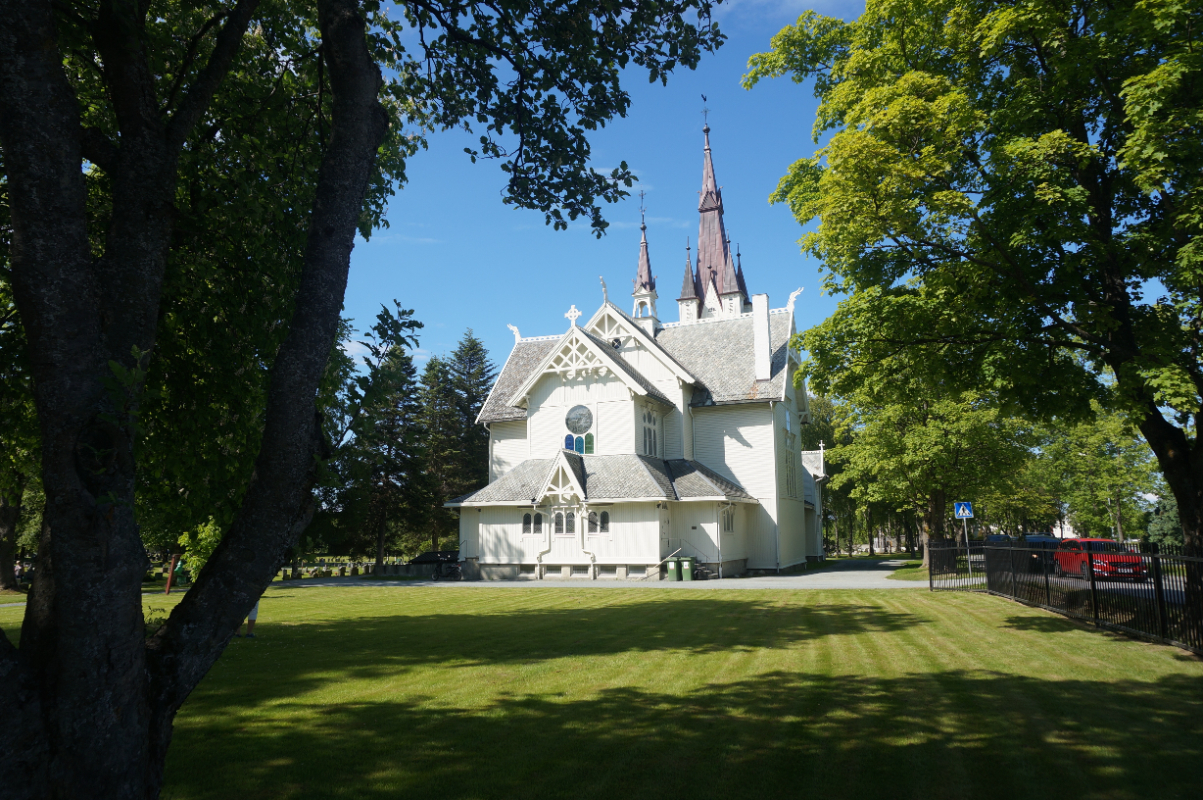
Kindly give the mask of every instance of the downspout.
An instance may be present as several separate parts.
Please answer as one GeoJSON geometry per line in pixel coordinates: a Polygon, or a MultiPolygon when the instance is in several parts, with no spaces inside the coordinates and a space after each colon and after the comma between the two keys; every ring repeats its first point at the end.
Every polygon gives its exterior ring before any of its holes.
{"type": "Polygon", "coordinates": [[[769,405],[771,424],[773,448],[774,483],[773,492],[774,505],[777,512],[777,518],[775,522],[775,556],[776,572],[780,574],[780,514],[781,510],[779,492],[780,477],[777,472],[779,464],[778,441],[774,407],[776,401],[770,400],[769,405]]]}
{"type": "Polygon", "coordinates": [[[724,504],[718,504],[719,519],[717,528],[718,532],[718,553],[719,575],[719,579],[723,579],[722,570],[723,561],[721,551],[721,537],[723,533],[722,520],[721,518],[723,510],[734,508],[734,503],[728,502],[724,504]]]}
{"type": "MultiPolygon", "coordinates": [[[[551,515],[545,515],[543,527],[545,531],[545,548],[536,555],[537,572],[537,576],[540,580],[544,579],[544,575],[542,559],[552,548],[552,535],[553,519],[551,515]]],[[[532,506],[532,508],[537,512],[538,506],[532,506]]]]}
{"type": "Polygon", "coordinates": [[[596,555],[585,547],[587,525],[587,506],[582,504],[578,506],[579,526],[580,548],[590,559],[590,579],[596,579],[596,555]]]}

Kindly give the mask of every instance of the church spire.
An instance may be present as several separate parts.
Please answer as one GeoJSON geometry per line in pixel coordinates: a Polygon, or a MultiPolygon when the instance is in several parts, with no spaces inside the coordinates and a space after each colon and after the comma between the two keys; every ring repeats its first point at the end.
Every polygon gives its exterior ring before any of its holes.
{"type": "Polygon", "coordinates": [[[644,193],[640,191],[641,205],[641,238],[639,263],[632,296],[634,300],[632,315],[645,329],[650,335],[654,335],[658,322],[655,302],[657,298],[655,287],[655,279],[651,272],[646,233],[645,210],[643,203],[644,193]]]}
{"type": "MultiPolygon", "coordinates": [[[[635,286],[636,291],[644,290],[651,291],[655,289],[655,279],[650,270],[650,261],[646,236],[646,225],[644,219],[644,209],[641,205],[641,230],[642,234],[640,248],[640,253],[635,286]]],[[[641,191],[641,200],[644,195],[641,191]]]]}
{"type": "Polygon", "coordinates": [[[720,295],[739,291],[738,282],[735,275],[723,218],[723,205],[721,190],[715,178],[709,139],[709,124],[703,127],[705,138],[702,188],[698,209],[700,214],[698,257],[697,265],[699,280],[708,289],[712,281],[720,295]]]}

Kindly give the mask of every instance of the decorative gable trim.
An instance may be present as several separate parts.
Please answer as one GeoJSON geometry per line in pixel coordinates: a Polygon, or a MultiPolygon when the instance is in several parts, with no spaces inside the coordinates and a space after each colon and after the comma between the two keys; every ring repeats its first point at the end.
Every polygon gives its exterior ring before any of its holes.
{"type": "Polygon", "coordinates": [[[512,396],[516,399],[513,405],[526,406],[528,396],[539,379],[548,373],[562,374],[569,378],[595,371],[602,376],[612,373],[622,381],[632,393],[645,396],[649,392],[633,377],[614,363],[614,356],[607,352],[585,333],[583,329],[573,326],[562,338],[512,396]]]}
{"type": "Polygon", "coordinates": [[[586,331],[606,341],[615,338],[616,331],[621,330],[622,334],[636,339],[660,362],[680,380],[692,384],[698,383],[696,378],[670,355],[631,317],[608,301],[605,301],[584,327],[586,331]]]}
{"type": "Polygon", "coordinates": [[[586,491],[577,478],[576,472],[569,463],[565,454],[562,450],[557,456],[541,489],[534,499],[536,505],[542,504],[544,500],[549,500],[554,505],[575,505],[586,499],[586,491]]]}

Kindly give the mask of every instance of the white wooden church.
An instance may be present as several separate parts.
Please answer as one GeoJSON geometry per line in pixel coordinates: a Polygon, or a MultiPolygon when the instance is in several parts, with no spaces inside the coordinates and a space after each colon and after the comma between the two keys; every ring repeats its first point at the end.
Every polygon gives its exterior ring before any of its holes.
{"type": "Polygon", "coordinates": [[[570,310],[568,331],[556,336],[522,337],[514,325],[515,344],[477,420],[490,431],[490,484],[447,504],[460,511],[460,556],[466,579],[631,578],[660,579],[662,562],[671,555],[692,556],[713,574],[728,577],[751,571],[777,571],[824,556],[817,514],[821,459],[802,458],[797,432],[810,419],[806,392],[793,387],[798,357],[789,347],[797,290],[784,308],[771,309],[768,294],[749,295],[738,254],[733,257],[724,224],[722,193],[715,180],[707,125],[696,266],[687,252],[676,322],[661,322],[644,224],[631,315],[610,302],[603,285],[603,303],[582,326],[575,305],[570,310]]]}

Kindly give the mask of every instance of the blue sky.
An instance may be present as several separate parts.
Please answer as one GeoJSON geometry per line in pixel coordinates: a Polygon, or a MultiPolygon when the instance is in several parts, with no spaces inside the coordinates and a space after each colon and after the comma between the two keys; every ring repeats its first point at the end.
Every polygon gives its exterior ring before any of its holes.
{"type": "Polygon", "coordinates": [[[429,149],[416,155],[407,166],[409,181],[393,198],[388,213],[390,226],[354,249],[344,311],[360,329],[370,324],[380,306],[395,298],[425,324],[419,357],[449,352],[470,326],[484,342],[499,368],[514,342],[506,323],[519,326],[523,337],[563,333],[569,324],[563,315],[573,303],[588,317],[602,301],[599,276],[605,277],[612,300],[627,310],[639,252],[639,189],[646,192],[649,253],[658,284],[660,319],[673,322],[684,268],[686,236],[696,245],[703,144],[701,95],[706,93],[716,177],[723,190],[726,226],[733,241],[740,245],[749,292],[769,294],[771,307],[783,307],[794,288],[805,288],[797,304],[799,330],[819,322],[834,310],[836,299],[820,294],[819,264],[800,252],[797,242],[803,231],[785,206],[770,206],[766,200],[791,162],[816,150],[810,135],[817,104],[809,88],[781,78],[745,92],[739,85],[750,55],[768,49],[770,37],[807,9],[849,18],[863,11],[863,1],[738,0],[722,7],[717,17],[729,40],[719,53],[703,60],[696,71],[680,70],[665,86],[648,84],[645,76],[633,71],[625,84],[633,99],[630,112],[592,136],[594,166],[608,170],[624,159],[640,179],[627,201],[602,207],[611,227],[600,241],[582,223],[560,233],[544,225],[540,212],[513,209],[500,203],[505,179],[496,162],[471,163],[462,150],[479,136],[455,132],[432,134],[429,149]]]}

